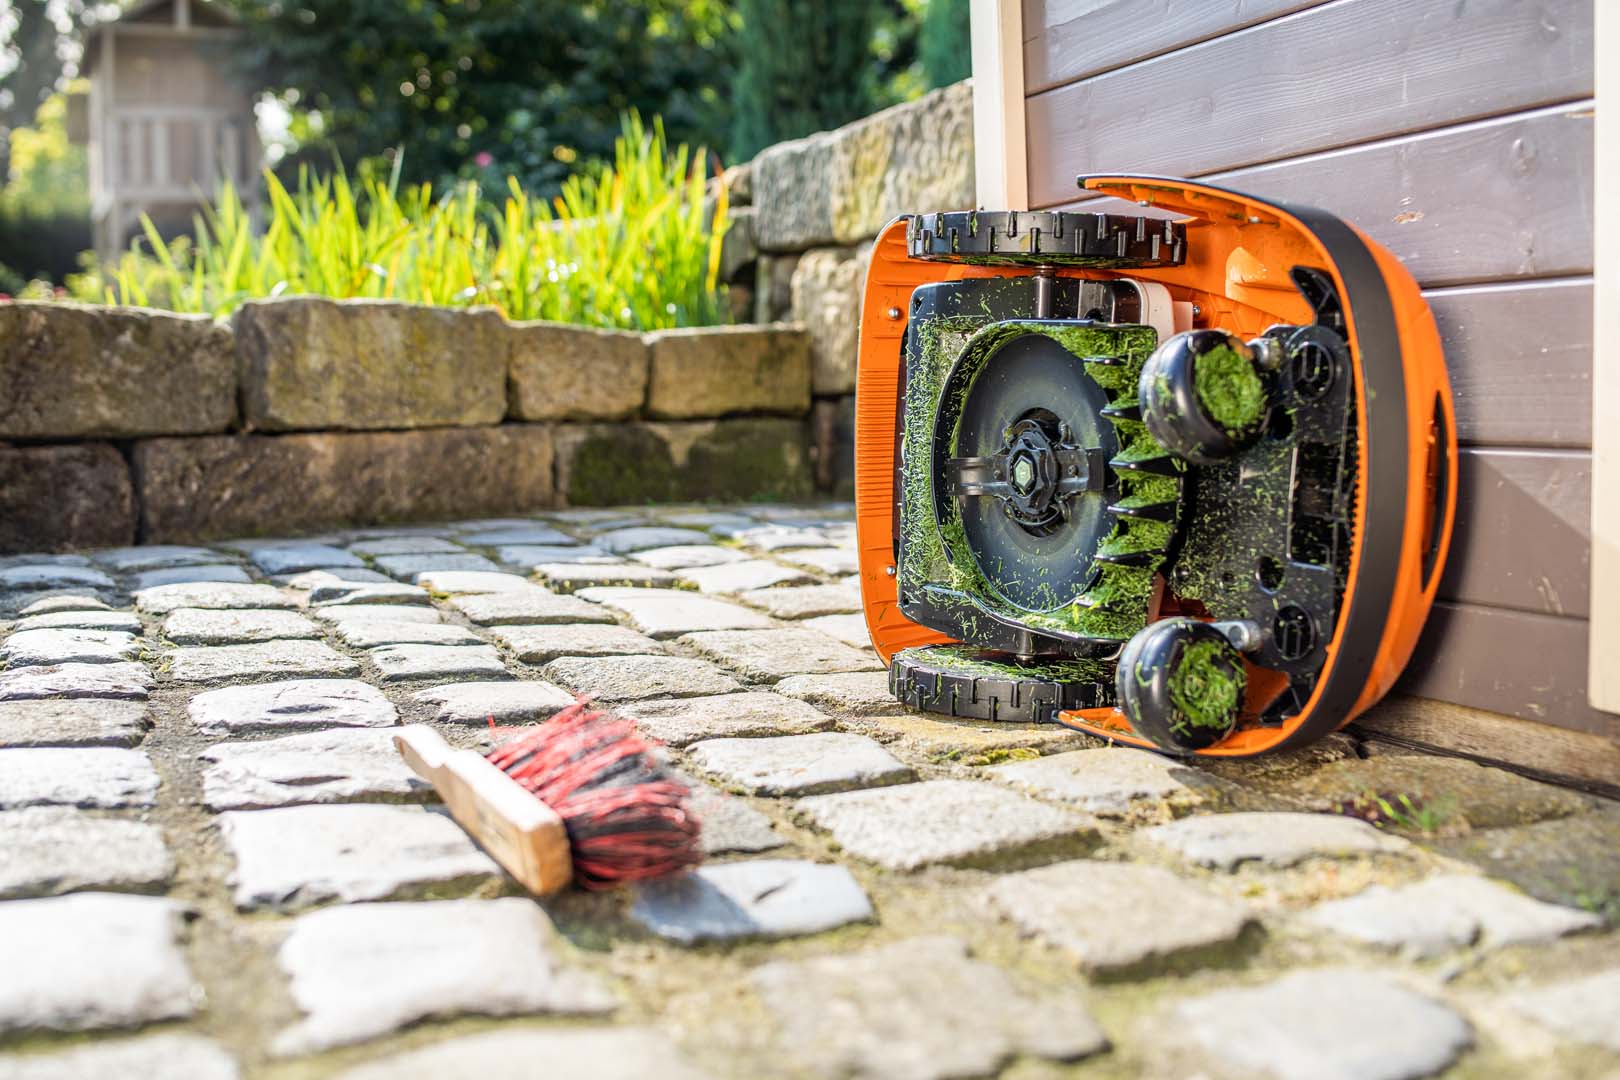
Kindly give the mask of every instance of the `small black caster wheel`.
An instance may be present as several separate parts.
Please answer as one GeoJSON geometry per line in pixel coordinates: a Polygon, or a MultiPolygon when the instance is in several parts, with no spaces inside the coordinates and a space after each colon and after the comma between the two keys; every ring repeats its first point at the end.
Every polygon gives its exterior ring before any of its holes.
{"type": "Polygon", "coordinates": [[[1139,396],[1144,421],[1153,437],[1174,455],[1196,464],[1212,464],[1252,443],[1264,426],[1268,408],[1267,379],[1256,366],[1254,349],[1236,336],[1220,330],[1206,329],[1181,332],[1163,341],[1148,358],[1140,375],[1139,396]]]}
{"type": "Polygon", "coordinates": [[[1214,745],[1232,732],[1238,720],[1246,687],[1246,674],[1240,655],[1223,633],[1207,623],[1189,619],[1175,618],[1154,622],[1132,637],[1121,653],[1116,672],[1117,703],[1137,733],[1168,753],[1186,754],[1214,745]]]}

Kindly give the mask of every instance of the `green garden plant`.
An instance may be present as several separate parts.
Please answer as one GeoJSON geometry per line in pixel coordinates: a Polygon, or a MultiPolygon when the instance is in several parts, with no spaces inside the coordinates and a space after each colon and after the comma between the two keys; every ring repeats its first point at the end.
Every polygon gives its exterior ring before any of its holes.
{"type": "Polygon", "coordinates": [[[668,145],[660,122],[648,127],[633,113],[624,118],[612,165],[570,177],[551,202],[526,193],[513,177],[500,204],[492,204],[473,182],[437,195],[429,184],[400,188],[398,167],[388,177],[362,176],[356,184],[341,167],[325,177],[302,169],[294,191],[267,173],[268,201],[263,229],[256,228],[237,191],[227,185],[197,219],[195,236],[165,242],[149,220],[143,220],[144,235],[116,263],[75,282],[75,290],[117,302],[223,316],[248,299],[298,294],[389,299],[447,306],[494,305],[511,319],[545,319],[594,326],[646,330],[724,322],[728,309],[717,277],[729,206],[723,184],[707,203],[706,154],[668,145]]]}

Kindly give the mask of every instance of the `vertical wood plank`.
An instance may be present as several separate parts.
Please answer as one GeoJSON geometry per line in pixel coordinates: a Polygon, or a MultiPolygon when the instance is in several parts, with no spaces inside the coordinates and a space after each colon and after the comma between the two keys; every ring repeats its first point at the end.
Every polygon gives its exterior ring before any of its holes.
{"type": "Polygon", "coordinates": [[[974,107],[976,205],[1015,210],[1029,208],[1027,165],[1021,0],[972,0],[970,12],[974,107]]]}
{"type": "Polygon", "coordinates": [[[1596,246],[1594,283],[1593,492],[1590,650],[1599,661],[1591,666],[1588,689],[1593,706],[1620,714],[1620,74],[1613,60],[1620,48],[1620,13],[1613,2],[1598,3],[1596,34],[1598,55],[1609,58],[1598,66],[1595,204],[1596,246]]]}

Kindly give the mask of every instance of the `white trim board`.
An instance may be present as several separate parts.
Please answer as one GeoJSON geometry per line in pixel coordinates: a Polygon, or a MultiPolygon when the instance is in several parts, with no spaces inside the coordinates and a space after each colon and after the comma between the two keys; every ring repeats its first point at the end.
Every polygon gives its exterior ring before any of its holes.
{"type": "Polygon", "coordinates": [[[1021,0],[971,0],[971,50],[973,75],[976,205],[989,210],[1028,210],[1028,193],[1023,56],[1023,17],[1021,0]]]}
{"type": "Polygon", "coordinates": [[[1592,389],[1593,420],[1591,582],[1588,670],[1588,699],[1593,708],[1620,713],[1620,66],[1612,62],[1620,47],[1620,5],[1607,1],[1594,4],[1596,75],[1594,210],[1594,323],[1592,389]]]}

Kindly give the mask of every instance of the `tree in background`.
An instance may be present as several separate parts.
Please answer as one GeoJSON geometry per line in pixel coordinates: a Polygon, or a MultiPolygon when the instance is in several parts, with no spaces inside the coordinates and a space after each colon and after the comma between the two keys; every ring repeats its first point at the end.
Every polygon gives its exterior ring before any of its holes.
{"type": "Polygon", "coordinates": [[[661,116],[671,140],[720,149],[725,129],[724,93],[715,85],[727,68],[733,16],[726,0],[298,0],[232,0],[248,27],[245,61],[258,81],[288,105],[299,159],[329,167],[334,153],[352,165],[396,146],[404,150],[403,179],[440,182],[456,176],[491,180],[511,172],[530,190],[551,191],[581,163],[611,157],[621,113],[630,109],[661,116]]]}
{"type": "Polygon", "coordinates": [[[928,0],[919,31],[918,54],[924,77],[929,88],[940,88],[968,78],[971,74],[970,19],[970,0],[928,0]]]}

